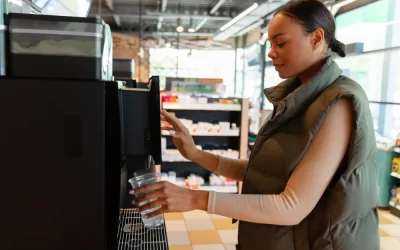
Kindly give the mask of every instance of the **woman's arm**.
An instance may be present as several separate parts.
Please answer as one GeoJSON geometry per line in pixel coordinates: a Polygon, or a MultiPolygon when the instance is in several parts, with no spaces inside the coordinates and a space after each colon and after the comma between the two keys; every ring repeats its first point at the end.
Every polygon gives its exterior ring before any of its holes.
{"type": "Polygon", "coordinates": [[[280,225],[295,225],[301,222],[314,208],[327,188],[346,152],[348,147],[353,123],[351,101],[344,99],[339,101],[333,106],[299,164],[293,172],[284,191],[276,195],[254,195],[248,194],[244,195],[209,192],[211,193],[197,192],[192,192],[199,200],[197,209],[202,209],[212,213],[250,222],[280,225]]]}
{"type": "Polygon", "coordinates": [[[227,158],[215,155],[211,153],[199,150],[198,152],[191,160],[196,163],[205,168],[209,169],[209,170],[218,174],[238,181],[242,181],[244,177],[244,173],[248,162],[248,160],[242,160],[227,158]]]}

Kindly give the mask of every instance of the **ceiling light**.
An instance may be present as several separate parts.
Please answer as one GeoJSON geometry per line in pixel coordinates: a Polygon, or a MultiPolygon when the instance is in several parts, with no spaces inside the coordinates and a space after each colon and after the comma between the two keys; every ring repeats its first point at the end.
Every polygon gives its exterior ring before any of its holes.
{"type": "Polygon", "coordinates": [[[198,31],[209,19],[209,17],[206,17],[196,26],[195,31],[198,31]]]}
{"type": "Polygon", "coordinates": [[[225,30],[240,20],[244,17],[251,13],[253,11],[259,7],[258,3],[255,3],[252,5],[244,11],[238,15],[230,21],[220,28],[220,31],[224,31],[225,30]]]}
{"type": "Polygon", "coordinates": [[[213,14],[223,5],[226,0],[219,0],[210,11],[210,12],[208,13],[213,14]]]}
{"type": "Polygon", "coordinates": [[[181,18],[178,18],[177,22],[177,26],[176,31],[180,33],[184,31],[184,28],[181,24],[181,18]]]}
{"type": "Polygon", "coordinates": [[[189,27],[188,32],[192,33],[196,31],[195,30],[193,23],[194,25],[192,17],[190,20],[190,24],[189,27]]]}

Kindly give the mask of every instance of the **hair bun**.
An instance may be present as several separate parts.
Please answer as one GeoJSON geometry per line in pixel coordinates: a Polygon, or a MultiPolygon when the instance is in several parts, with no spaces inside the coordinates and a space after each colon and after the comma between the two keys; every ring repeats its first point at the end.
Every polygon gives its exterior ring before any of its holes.
{"type": "Polygon", "coordinates": [[[336,53],[341,57],[345,57],[346,55],[345,45],[341,42],[336,39],[334,39],[330,46],[331,50],[336,53]]]}

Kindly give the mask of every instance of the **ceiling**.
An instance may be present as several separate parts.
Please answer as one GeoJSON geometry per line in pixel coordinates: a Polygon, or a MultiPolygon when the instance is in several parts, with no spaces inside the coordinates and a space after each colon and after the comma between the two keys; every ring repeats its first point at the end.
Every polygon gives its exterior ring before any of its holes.
{"type": "MultiPolygon", "coordinates": [[[[211,46],[215,46],[215,41],[225,41],[230,38],[243,35],[257,27],[264,26],[272,16],[273,13],[286,3],[293,0],[263,0],[259,1],[249,0],[94,0],[89,12],[89,16],[101,16],[111,27],[114,32],[119,32],[129,34],[137,35],[143,38],[167,38],[173,41],[189,41],[188,44],[193,44],[196,38],[202,43],[200,47],[206,47],[209,42],[211,46]],[[230,21],[255,3],[259,4],[254,10],[226,29],[221,32],[221,28],[230,21]],[[184,32],[177,34],[176,29],[179,21],[184,28],[184,32]],[[187,32],[190,27],[194,28],[195,32],[187,32]]],[[[343,2],[350,0],[321,0],[326,3],[343,2]]],[[[353,0],[356,2],[374,1],[372,0],[353,0]]],[[[223,43],[219,45],[226,47],[223,43]]]]}
{"type": "MultiPolygon", "coordinates": [[[[211,37],[218,34],[220,28],[236,16],[256,2],[253,0],[94,0],[89,13],[90,16],[100,16],[111,26],[114,31],[146,35],[161,36],[177,36],[176,27],[180,18],[182,26],[186,29],[179,35],[182,37],[211,37]],[[191,33],[187,32],[189,27],[195,28],[195,32],[191,33]]],[[[235,27],[235,33],[239,31],[265,15],[267,10],[281,6],[289,0],[262,0],[258,8],[231,28],[235,27]]],[[[236,34],[230,34],[218,40],[223,40],[236,35],[236,34]]]]}

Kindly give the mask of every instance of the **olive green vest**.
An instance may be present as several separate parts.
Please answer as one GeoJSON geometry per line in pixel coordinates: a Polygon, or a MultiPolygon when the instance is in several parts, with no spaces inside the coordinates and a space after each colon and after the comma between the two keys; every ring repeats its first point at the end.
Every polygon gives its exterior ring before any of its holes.
{"type": "Polygon", "coordinates": [[[348,78],[341,75],[341,70],[331,57],[328,57],[327,62],[313,80],[304,85],[300,84],[297,78],[288,80],[274,87],[265,90],[266,97],[274,106],[274,111],[271,118],[262,127],[251,155],[244,179],[242,194],[279,194],[284,190],[289,178],[303,156],[317,132],[330,108],[341,98],[348,98],[353,102],[354,124],[349,148],[336,174],[314,210],[302,221],[296,226],[282,226],[252,223],[239,221],[239,235],[237,249],[244,250],[374,250],[380,250],[378,213],[377,215],[378,195],[377,173],[375,159],[376,143],[372,118],[367,97],[360,85],[348,78]]]}

